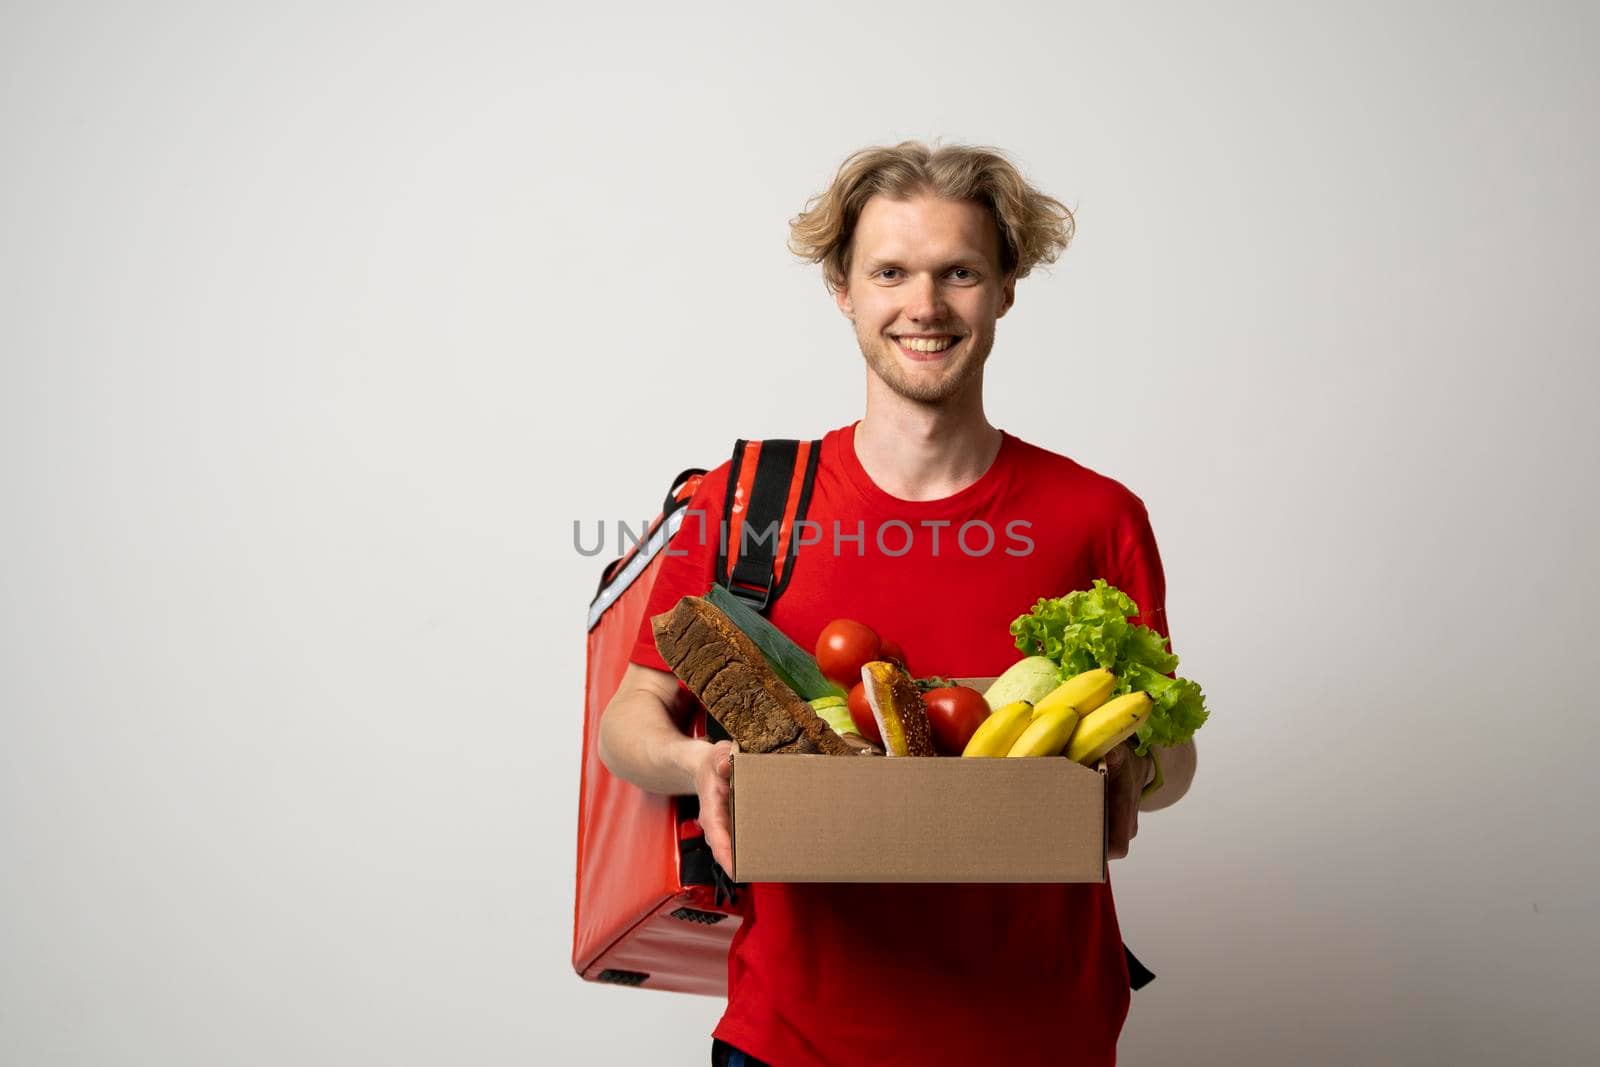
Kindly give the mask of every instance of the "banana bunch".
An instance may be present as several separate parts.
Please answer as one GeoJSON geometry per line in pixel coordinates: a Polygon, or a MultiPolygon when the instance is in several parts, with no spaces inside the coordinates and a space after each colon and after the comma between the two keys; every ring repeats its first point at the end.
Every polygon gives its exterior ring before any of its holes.
{"type": "Polygon", "coordinates": [[[1081,673],[1056,687],[1035,704],[1017,699],[995,710],[976,730],[962,756],[987,757],[1028,757],[1064,755],[1081,764],[1092,764],[1134,733],[1149,715],[1153,704],[1147,693],[1135,692],[1110,700],[1116,680],[1110,671],[1099,669],[1081,673]]]}
{"type": "Polygon", "coordinates": [[[1006,704],[991,713],[977,728],[962,753],[963,757],[1005,757],[1023,733],[1030,728],[1033,718],[1034,705],[1027,700],[1017,700],[1006,704]]]}
{"type": "Polygon", "coordinates": [[[1071,736],[1065,748],[1066,757],[1081,764],[1093,764],[1125,740],[1133,735],[1149,716],[1153,706],[1150,696],[1144,692],[1133,692],[1109,701],[1083,718],[1071,736]]]}

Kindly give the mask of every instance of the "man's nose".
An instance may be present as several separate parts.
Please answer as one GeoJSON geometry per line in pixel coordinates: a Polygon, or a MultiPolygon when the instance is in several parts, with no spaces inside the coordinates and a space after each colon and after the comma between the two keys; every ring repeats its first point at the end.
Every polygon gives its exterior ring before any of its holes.
{"type": "Polygon", "coordinates": [[[943,318],[948,310],[936,278],[928,275],[916,277],[911,283],[908,294],[907,316],[913,320],[938,320],[943,318]]]}

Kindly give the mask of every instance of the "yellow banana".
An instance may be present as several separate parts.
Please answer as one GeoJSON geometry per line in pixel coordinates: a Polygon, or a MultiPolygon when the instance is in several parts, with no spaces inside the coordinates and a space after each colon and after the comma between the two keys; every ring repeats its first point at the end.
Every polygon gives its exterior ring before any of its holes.
{"type": "Polygon", "coordinates": [[[1062,683],[1035,704],[1033,714],[1035,722],[1048,712],[1060,706],[1071,706],[1076,708],[1081,715],[1086,715],[1101,706],[1110,696],[1116,684],[1116,678],[1109,670],[1099,668],[1081,673],[1062,683]]]}
{"type": "Polygon", "coordinates": [[[967,757],[1004,757],[1018,738],[1029,727],[1032,717],[1032,703],[1020,700],[1010,703],[991,713],[978,728],[969,741],[962,754],[967,757]]]}
{"type": "Polygon", "coordinates": [[[1098,760],[1118,744],[1134,734],[1149,715],[1152,707],[1151,697],[1145,692],[1133,692],[1112,700],[1084,717],[1078,724],[1067,747],[1066,754],[1068,758],[1083,764],[1091,764],[1098,760]]]}
{"type": "Polygon", "coordinates": [[[1059,755],[1067,745],[1079,720],[1078,710],[1069,704],[1059,705],[1034,718],[1027,728],[1018,738],[1007,753],[1007,757],[1046,757],[1059,755]]]}

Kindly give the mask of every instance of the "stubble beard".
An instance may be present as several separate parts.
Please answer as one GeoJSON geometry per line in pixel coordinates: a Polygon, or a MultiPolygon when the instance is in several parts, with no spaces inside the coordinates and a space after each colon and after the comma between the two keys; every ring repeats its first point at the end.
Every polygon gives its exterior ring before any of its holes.
{"type": "Polygon", "coordinates": [[[879,334],[867,339],[858,333],[858,344],[869,367],[893,392],[904,398],[921,404],[942,405],[963,394],[980,375],[992,348],[993,339],[968,335],[961,340],[967,350],[950,358],[954,361],[940,366],[940,373],[935,375],[907,374],[892,340],[879,334]]]}

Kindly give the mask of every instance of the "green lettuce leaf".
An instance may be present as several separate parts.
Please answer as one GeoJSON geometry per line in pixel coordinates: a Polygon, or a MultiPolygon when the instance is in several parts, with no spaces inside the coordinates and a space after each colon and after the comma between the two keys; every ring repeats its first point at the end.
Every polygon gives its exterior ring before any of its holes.
{"type": "Polygon", "coordinates": [[[1151,745],[1170,747],[1188,741],[1209,716],[1201,688],[1191,680],[1158,674],[1146,667],[1135,665],[1128,669],[1130,691],[1139,690],[1149,693],[1153,702],[1152,714],[1138,730],[1136,751],[1141,755],[1147,754],[1151,745]]]}
{"type": "Polygon", "coordinates": [[[1116,696],[1133,691],[1149,692],[1153,703],[1151,715],[1138,731],[1136,751],[1144,756],[1152,745],[1170,747],[1187,741],[1208,717],[1202,691],[1196,683],[1173,675],[1180,661],[1170,650],[1168,640],[1149,628],[1128,621],[1139,614],[1137,605],[1125,594],[1101,579],[1094,579],[1092,589],[1075,591],[1059,598],[1038,600],[1031,612],[1016,619],[1009,629],[1023,655],[1041,655],[1057,663],[1062,679],[1099,667],[1110,670],[1117,678],[1116,696]]]}

